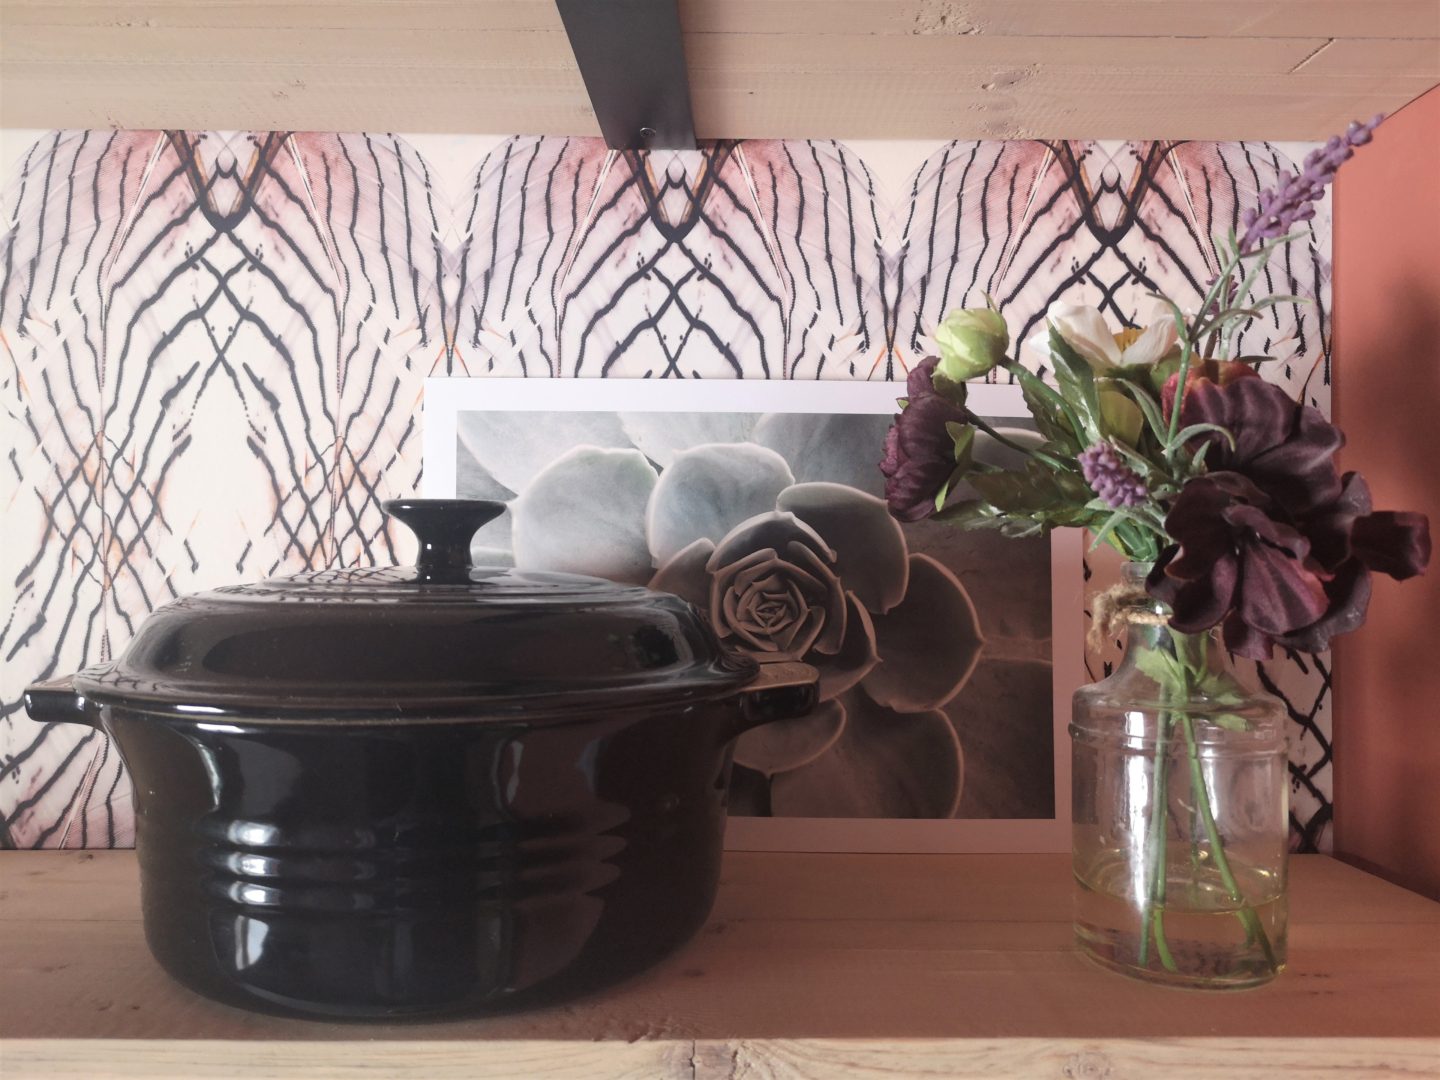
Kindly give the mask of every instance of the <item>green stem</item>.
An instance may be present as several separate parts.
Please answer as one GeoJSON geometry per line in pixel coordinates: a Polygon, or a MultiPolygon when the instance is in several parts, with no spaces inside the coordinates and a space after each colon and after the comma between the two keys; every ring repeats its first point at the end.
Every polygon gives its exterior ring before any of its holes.
{"type": "MultiPolygon", "coordinates": [[[[1243,305],[1249,296],[1259,275],[1268,263],[1271,252],[1267,251],[1261,258],[1257,258],[1248,273],[1244,275],[1235,297],[1236,305],[1243,305]]],[[[1222,352],[1225,357],[1230,353],[1234,336],[1240,324],[1240,320],[1236,318],[1225,324],[1222,330],[1222,352]]]]}
{"type": "Polygon", "coordinates": [[[1192,806],[1190,822],[1188,828],[1188,833],[1190,837],[1190,862],[1192,869],[1192,874],[1198,879],[1201,866],[1201,859],[1200,844],[1198,835],[1201,827],[1199,817],[1198,807],[1192,806]]]}
{"type": "Polygon", "coordinates": [[[1194,731],[1193,719],[1183,713],[1180,718],[1182,734],[1185,740],[1191,775],[1192,793],[1208,839],[1215,865],[1231,901],[1239,905],[1236,914],[1246,931],[1247,937],[1258,941],[1269,965],[1273,968],[1277,964],[1272,945],[1256,912],[1245,899],[1228,861],[1210,802],[1194,731]]]}
{"type": "Polygon", "coordinates": [[[1156,942],[1157,954],[1163,967],[1169,972],[1178,972],[1178,967],[1169,949],[1165,934],[1163,920],[1164,910],[1163,906],[1155,910],[1153,916],[1154,922],[1153,929],[1156,942]]]}
{"type": "Polygon", "coordinates": [[[1141,969],[1148,966],[1150,937],[1153,931],[1161,964],[1168,970],[1176,970],[1164,936],[1163,917],[1167,883],[1166,850],[1168,735],[1172,720],[1171,715],[1167,713],[1161,716],[1154,751],[1151,818],[1146,839],[1146,890],[1141,925],[1141,938],[1138,962],[1141,969]]]}
{"type": "Polygon", "coordinates": [[[970,422],[1001,444],[1027,457],[1040,460],[1058,471],[1075,471],[1053,455],[1040,452],[1017,443],[1000,433],[981,417],[967,410],[970,422]]]}
{"type": "Polygon", "coordinates": [[[1190,364],[1195,344],[1204,338],[1205,324],[1210,308],[1217,300],[1225,284],[1229,282],[1239,262],[1239,255],[1233,255],[1225,259],[1219,273],[1204,297],[1194,327],[1181,327],[1180,340],[1181,352],[1175,396],[1173,402],[1166,451],[1167,460],[1173,463],[1181,448],[1176,443],[1184,400],[1186,395],[1190,364]]]}

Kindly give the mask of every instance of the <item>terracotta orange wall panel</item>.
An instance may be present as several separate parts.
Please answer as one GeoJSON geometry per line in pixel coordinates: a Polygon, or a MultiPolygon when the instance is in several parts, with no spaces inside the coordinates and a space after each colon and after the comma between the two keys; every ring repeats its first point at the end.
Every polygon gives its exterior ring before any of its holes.
{"type": "MultiPolygon", "coordinates": [[[[1440,416],[1440,92],[1438,88],[1388,119],[1374,140],[1340,171],[1334,196],[1334,298],[1335,415],[1350,437],[1342,467],[1361,471],[1371,484],[1377,508],[1423,510],[1440,528],[1440,467],[1436,464],[1440,416]]],[[[1440,898],[1440,567],[1425,577],[1401,584],[1377,575],[1368,625],[1337,644],[1335,663],[1335,828],[1336,850],[1411,888],[1440,898]]]]}

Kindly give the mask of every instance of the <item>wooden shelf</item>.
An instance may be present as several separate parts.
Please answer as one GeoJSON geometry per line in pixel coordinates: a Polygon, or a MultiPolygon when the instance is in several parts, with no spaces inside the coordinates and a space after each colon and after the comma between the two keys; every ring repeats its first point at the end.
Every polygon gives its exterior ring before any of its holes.
{"type": "MultiPolygon", "coordinates": [[[[1352,119],[1396,110],[1440,82],[1440,0],[681,0],[697,132],[703,138],[1324,138],[1352,119]]],[[[552,0],[0,0],[0,126],[597,134],[595,120],[552,0]]]]}
{"type": "Polygon", "coordinates": [[[1293,864],[1291,968],[1261,990],[1214,994],[1174,991],[1133,982],[1092,966],[1072,949],[1067,855],[933,856],[729,854],[716,911],[695,941],[660,967],[614,990],[564,1006],[527,1014],[418,1025],[328,1024],[259,1016],[209,1002],[170,982],[146,952],[139,920],[137,869],[132,852],[3,853],[0,860],[0,1074],[9,1080],[31,1077],[370,1077],[721,1078],[1042,1077],[1196,1077],[1433,1076],[1440,1067],[1440,905],[1323,856],[1298,857],[1293,864]]]}

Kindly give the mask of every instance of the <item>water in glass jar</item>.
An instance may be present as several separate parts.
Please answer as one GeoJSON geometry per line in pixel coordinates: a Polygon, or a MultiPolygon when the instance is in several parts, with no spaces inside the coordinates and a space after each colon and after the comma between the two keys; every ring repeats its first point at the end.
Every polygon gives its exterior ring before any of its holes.
{"type": "Polygon", "coordinates": [[[1136,894],[1135,857],[1124,850],[1097,854],[1076,870],[1076,936],[1082,950],[1100,963],[1135,976],[1179,986],[1242,988],[1270,982],[1284,965],[1287,914],[1284,882],[1277,873],[1255,870],[1231,859],[1230,868],[1247,903],[1237,903],[1204,851],[1184,847],[1167,861],[1167,881],[1158,937],[1152,920],[1150,933],[1142,939],[1143,902],[1136,894]]]}

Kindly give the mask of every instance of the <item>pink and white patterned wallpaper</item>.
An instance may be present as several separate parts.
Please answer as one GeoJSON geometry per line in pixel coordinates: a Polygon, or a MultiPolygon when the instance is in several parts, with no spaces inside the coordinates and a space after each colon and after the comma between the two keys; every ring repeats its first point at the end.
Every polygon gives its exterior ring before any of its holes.
{"type": "MultiPolygon", "coordinates": [[[[943,144],[729,141],[696,152],[610,153],[595,139],[186,132],[3,132],[0,281],[0,842],[8,846],[126,846],[134,840],[129,785],[115,750],[98,731],[30,723],[19,702],[25,684],[113,657],[153,607],[192,590],[306,568],[396,559],[378,502],[419,489],[421,382],[429,375],[661,378],[902,379],[945,310],[995,297],[1014,327],[1033,328],[1054,298],[1086,299],[1122,323],[1147,319],[1152,288],[1194,300],[1216,267],[1213,242],[1305,148],[1261,143],[948,142],[943,144]]],[[[1329,411],[1329,222],[1323,215],[1273,262],[1268,288],[1307,300],[1273,309],[1245,330],[1246,348],[1282,357],[1267,373],[1329,411]]],[[[1260,677],[1291,704],[1295,844],[1326,847],[1330,812],[1328,659],[1293,655],[1265,665],[1260,677]]]]}

